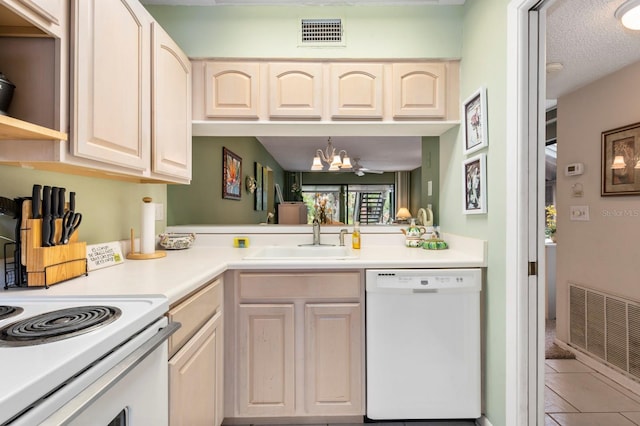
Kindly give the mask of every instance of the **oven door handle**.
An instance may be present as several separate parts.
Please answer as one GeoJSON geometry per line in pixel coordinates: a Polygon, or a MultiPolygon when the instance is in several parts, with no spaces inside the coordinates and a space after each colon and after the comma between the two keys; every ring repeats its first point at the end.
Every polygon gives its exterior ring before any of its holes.
{"type": "Polygon", "coordinates": [[[116,384],[181,327],[180,322],[171,322],[162,329],[94,382],[77,395],[60,409],[47,419],[47,424],[63,425],[67,424],[116,384]]]}

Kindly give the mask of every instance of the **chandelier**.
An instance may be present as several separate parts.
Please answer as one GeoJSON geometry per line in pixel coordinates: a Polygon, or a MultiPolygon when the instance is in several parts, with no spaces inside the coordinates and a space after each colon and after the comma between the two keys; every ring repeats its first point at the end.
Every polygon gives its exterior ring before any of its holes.
{"type": "Polygon", "coordinates": [[[351,169],[352,167],[349,156],[345,150],[336,151],[332,144],[330,136],[329,136],[327,147],[323,150],[317,148],[316,154],[314,157],[311,169],[313,171],[317,171],[324,170],[324,164],[329,165],[328,171],[337,171],[341,169],[351,169]]]}

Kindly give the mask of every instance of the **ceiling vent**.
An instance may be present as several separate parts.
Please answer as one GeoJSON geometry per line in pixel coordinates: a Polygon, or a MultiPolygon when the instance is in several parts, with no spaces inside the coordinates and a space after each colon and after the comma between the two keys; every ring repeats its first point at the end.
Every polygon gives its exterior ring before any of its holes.
{"type": "Polygon", "coordinates": [[[344,46],[343,29],[343,24],[342,19],[301,19],[300,34],[300,44],[303,46],[344,46]]]}

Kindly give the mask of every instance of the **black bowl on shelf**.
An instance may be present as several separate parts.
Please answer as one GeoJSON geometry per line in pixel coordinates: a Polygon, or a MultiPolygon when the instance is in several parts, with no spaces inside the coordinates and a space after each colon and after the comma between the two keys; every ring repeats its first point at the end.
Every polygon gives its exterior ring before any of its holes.
{"type": "Polygon", "coordinates": [[[8,115],[8,111],[13,95],[15,85],[8,80],[5,75],[0,72],[0,115],[8,115]]]}

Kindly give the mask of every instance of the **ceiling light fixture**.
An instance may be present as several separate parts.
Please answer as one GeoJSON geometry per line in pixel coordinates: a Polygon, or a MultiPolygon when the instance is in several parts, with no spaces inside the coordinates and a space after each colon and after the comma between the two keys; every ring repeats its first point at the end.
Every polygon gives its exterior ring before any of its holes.
{"type": "Polygon", "coordinates": [[[633,30],[640,30],[640,0],[628,0],[620,5],[615,12],[614,15],[626,28],[633,30]]]}
{"type": "Polygon", "coordinates": [[[331,142],[331,138],[328,138],[328,142],[327,147],[323,150],[317,148],[316,154],[314,157],[311,169],[313,171],[317,171],[324,170],[324,162],[329,166],[328,171],[337,171],[341,169],[348,169],[352,168],[349,156],[345,150],[336,151],[331,142]]]}

